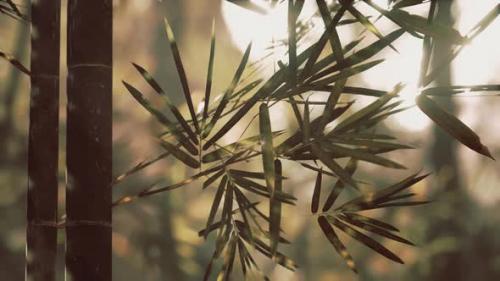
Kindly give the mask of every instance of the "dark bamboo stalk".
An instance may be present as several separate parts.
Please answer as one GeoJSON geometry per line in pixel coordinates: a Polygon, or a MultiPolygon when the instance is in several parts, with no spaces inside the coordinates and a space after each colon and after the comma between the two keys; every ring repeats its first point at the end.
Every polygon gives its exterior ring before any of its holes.
{"type": "Polygon", "coordinates": [[[67,174],[68,178],[66,199],[67,225],[67,244],[66,261],[67,271],[73,281],[111,281],[111,190],[110,185],[112,178],[112,0],[69,0],[68,5],[68,89],[67,124],[67,174]]]}
{"type": "Polygon", "coordinates": [[[29,137],[28,144],[28,169],[27,220],[27,253],[26,276],[27,280],[44,281],[50,281],[55,280],[55,270],[57,246],[57,231],[55,227],[57,216],[57,197],[58,183],[57,179],[58,167],[58,130],[59,88],[59,59],[60,37],[60,0],[31,1],[32,20],[31,41],[32,45],[31,60],[31,95],[29,137]]]}

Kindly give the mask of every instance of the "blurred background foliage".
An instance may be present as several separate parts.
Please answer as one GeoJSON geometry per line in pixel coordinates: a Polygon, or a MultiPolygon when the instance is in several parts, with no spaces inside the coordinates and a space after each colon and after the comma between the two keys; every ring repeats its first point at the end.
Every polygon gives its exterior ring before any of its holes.
{"type": "MultiPolygon", "coordinates": [[[[390,241],[386,243],[405,261],[406,265],[392,263],[359,244],[346,243],[361,269],[359,276],[352,274],[324,237],[308,212],[316,174],[291,167],[287,174],[301,174],[287,181],[287,191],[299,198],[296,208],[285,206],[282,220],[287,239],[295,242],[282,250],[301,266],[293,273],[258,256],[258,262],[273,280],[423,280],[500,280],[500,199],[500,164],[477,154],[436,130],[423,114],[413,108],[387,119],[385,128],[403,142],[418,148],[396,152],[391,157],[414,171],[421,169],[436,172],[413,188],[421,198],[433,198],[435,203],[421,207],[374,211],[374,215],[398,226],[404,236],[419,246],[412,248],[390,241]]],[[[286,6],[271,17],[251,13],[232,4],[217,0],[116,0],[114,19],[114,174],[119,175],[140,161],[161,153],[152,136],[159,131],[158,125],[126,92],[120,81],[125,80],[133,84],[144,83],[129,62],[134,62],[147,67],[185,113],[182,92],[164,31],[163,18],[168,18],[176,36],[191,87],[196,100],[201,100],[204,91],[212,21],[216,22],[217,44],[213,94],[218,96],[230,82],[249,39],[255,41],[251,62],[267,54],[270,39],[279,40],[283,33],[278,26],[284,26],[286,39],[286,6]]],[[[115,208],[113,226],[114,280],[200,280],[211,257],[214,243],[207,243],[196,233],[205,226],[206,216],[210,209],[213,193],[200,191],[201,182],[167,193],[162,193],[135,203],[115,208]]],[[[18,280],[24,277],[26,162],[27,117],[29,85],[27,77],[14,69],[4,61],[0,61],[0,218],[0,274],[3,280],[18,280]]],[[[449,79],[455,84],[499,84],[500,56],[498,52],[500,21],[496,22],[470,44],[451,66],[449,79]]],[[[357,84],[388,91],[398,82],[417,83],[422,43],[407,34],[393,44],[400,53],[387,49],[380,56],[386,58],[386,62],[354,78],[357,84]]],[[[499,99],[492,97],[457,97],[447,106],[479,134],[497,159],[500,154],[498,140],[500,128],[499,99]]],[[[174,160],[161,161],[114,187],[115,196],[137,192],[140,188],[157,182],[174,183],[187,177],[188,171],[174,160]]],[[[8,17],[0,17],[0,49],[12,54],[26,65],[29,60],[29,26],[8,17]]],[[[465,32],[498,3],[494,0],[456,0],[451,8],[451,19],[458,31],[465,32]]],[[[389,170],[373,165],[363,165],[358,175],[380,185],[386,185],[407,175],[405,171],[389,170]]],[[[293,114],[284,115],[278,109],[271,112],[272,119],[281,121],[272,128],[295,126],[293,114]]],[[[349,41],[360,36],[362,30],[355,24],[341,29],[341,37],[349,41]]],[[[376,25],[385,34],[395,26],[381,18],[376,25]]],[[[62,88],[61,120],[65,119],[65,79],[61,79],[62,88]]],[[[60,169],[61,207],[64,199],[65,171],[60,169]]],[[[65,246],[62,231],[59,236],[61,254],[65,246]]],[[[60,149],[60,167],[64,167],[64,149],[60,149]]],[[[27,3],[19,0],[20,11],[26,11],[27,3]]],[[[377,39],[371,33],[362,33],[369,41],[377,39]]],[[[64,148],[64,124],[61,125],[61,143],[64,148]]],[[[412,103],[412,91],[402,93],[412,103]]],[[[160,97],[151,96],[153,102],[160,102],[160,97]]],[[[414,9],[413,13],[422,13],[426,10],[414,9]]],[[[387,5],[387,1],[380,0],[379,5],[387,5]]],[[[377,14],[367,8],[364,12],[377,14]]],[[[272,65],[266,71],[273,73],[272,65]]],[[[63,273],[57,279],[64,280],[63,273]]]]}

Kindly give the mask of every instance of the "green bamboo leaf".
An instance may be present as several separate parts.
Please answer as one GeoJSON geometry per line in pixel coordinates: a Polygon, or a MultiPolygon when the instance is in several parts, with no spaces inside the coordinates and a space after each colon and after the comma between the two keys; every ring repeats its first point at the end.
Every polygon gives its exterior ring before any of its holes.
{"type": "Polygon", "coordinates": [[[400,9],[393,9],[389,11],[382,8],[370,0],[362,0],[365,2],[390,20],[404,29],[411,34],[420,38],[419,33],[432,37],[445,37],[457,44],[464,43],[465,39],[458,31],[449,26],[436,23],[430,24],[426,18],[412,14],[400,9]]]}
{"type": "Polygon", "coordinates": [[[395,4],[394,4],[393,8],[397,9],[406,7],[418,5],[423,3],[425,1],[423,0],[402,0],[400,1],[399,1],[395,4]]]}
{"type": "MultiPolygon", "coordinates": [[[[270,219],[269,225],[270,241],[271,255],[275,256],[278,248],[278,244],[280,239],[281,217],[281,203],[278,199],[277,201],[275,196],[272,196],[270,200],[270,213],[269,217],[270,219]]],[[[276,192],[282,192],[282,166],[280,160],[274,160],[274,167],[276,175],[275,178],[274,188],[276,192]]]]}
{"type": "MultiPolygon", "coordinates": [[[[345,186],[343,182],[339,180],[337,180],[324,204],[322,211],[325,212],[329,211],[344,188],[345,186]]],[[[352,178],[352,176],[357,168],[357,162],[355,159],[351,158],[347,164],[345,168],[345,170],[352,178]]]]}
{"type": "Polygon", "coordinates": [[[149,73],[149,72],[142,67],[134,63],[132,63],[136,69],[156,92],[159,95],[163,98],[168,107],[184,130],[188,135],[193,143],[197,145],[198,143],[198,139],[194,132],[191,129],[191,128],[177,108],[171,101],[167,94],[163,90],[161,87],[149,73]]]}
{"type": "Polygon", "coordinates": [[[310,116],[309,104],[309,100],[306,100],[304,107],[304,114],[303,123],[301,127],[302,129],[303,142],[304,144],[308,144],[310,141],[311,135],[310,116]]]}
{"type": "Polygon", "coordinates": [[[163,148],[169,152],[176,158],[185,164],[193,168],[198,168],[200,167],[200,163],[195,159],[188,154],[167,141],[163,140],[160,140],[160,144],[163,148]]]}
{"type": "MultiPolygon", "coordinates": [[[[301,74],[301,80],[302,80],[309,76],[327,42],[329,41],[331,32],[335,29],[339,21],[344,14],[346,10],[346,6],[342,6],[337,12],[334,17],[332,21],[327,24],[325,23],[326,28],[319,40],[314,44],[311,53],[301,74]]],[[[339,56],[337,54],[333,54],[333,59],[337,60],[339,56]]]]}
{"type": "Polygon", "coordinates": [[[417,105],[423,112],[446,132],[457,140],[471,149],[490,158],[494,159],[486,146],[481,143],[479,136],[466,125],[454,116],[446,111],[432,100],[424,95],[419,95],[416,100],[417,105]]]}
{"type": "Polygon", "coordinates": [[[223,112],[235,90],[239,82],[248,62],[251,50],[252,44],[253,43],[249,43],[240,63],[235,73],[232,81],[230,85],[226,90],[209,124],[205,130],[204,136],[208,136],[210,132],[220,118],[223,112]]]}
{"type": "Polygon", "coordinates": [[[332,216],[327,216],[328,221],[351,237],[383,256],[397,263],[404,264],[404,262],[395,254],[389,250],[381,244],[375,240],[357,230],[342,222],[332,216]]]}
{"type": "Polygon", "coordinates": [[[227,176],[224,176],[221,180],[214,198],[206,225],[206,229],[203,233],[204,238],[207,239],[209,232],[209,228],[212,224],[215,218],[215,216],[219,207],[225,188],[227,181],[227,176]]]}
{"type": "Polygon", "coordinates": [[[345,131],[351,128],[361,121],[365,120],[370,117],[376,114],[381,107],[383,106],[398,94],[402,87],[398,84],[393,91],[381,97],[367,106],[356,112],[341,122],[334,128],[332,132],[337,134],[345,131]]]}
{"type": "Polygon", "coordinates": [[[262,154],[262,158],[264,170],[266,177],[266,184],[269,190],[274,193],[275,170],[274,167],[274,159],[273,140],[272,136],[271,123],[269,114],[269,110],[267,104],[262,103],[259,110],[259,125],[261,138],[262,154]]]}
{"type": "Polygon", "coordinates": [[[353,220],[350,218],[346,216],[341,215],[337,218],[345,222],[360,228],[368,232],[372,232],[373,233],[392,240],[405,244],[412,246],[416,246],[412,242],[399,236],[392,233],[382,228],[377,227],[359,220],[353,220]]]}
{"type": "Polygon", "coordinates": [[[31,75],[31,72],[20,62],[11,55],[5,53],[1,51],[0,52],[0,58],[2,58],[9,62],[11,64],[16,68],[22,72],[28,75],[31,75]]]}
{"type": "Polygon", "coordinates": [[[380,156],[376,155],[373,153],[367,152],[357,149],[352,149],[331,143],[325,142],[321,142],[322,147],[327,151],[332,152],[336,154],[346,155],[355,159],[364,161],[372,163],[378,165],[390,168],[399,169],[406,169],[406,167],[398,163],[380,156]]]}
{"type": "MultiPolygon", "coordinates": [[[[353,6],[350,4],[345,4],[343,5],[348,5],[348,10],[351,14],[354,17],[370,32],[380,39],[384,39],[384,36],[376,27],[370,20],[361,13],[353,6]]],[[[397,52],[397,50],[391,45],[389,45],[393,50],[397,52]]],[[[347,1],[343,0],[345,1],[341,1],[341,3],[347,1]]]]}
{"type": "Polygon", "coordinates": [[[338,179],[342,181],[346,184],[356,188],[358,187],[356,183],[352,178],[347,171],[346,171],[337,163],[335,161],[332,154],[325,151],[318,145],[312,142],[311,147],[311,152],[324,164],[335,174],[340,178],[338,179]]]}
{"type": "Polygon", "coordinates": [[[313,214],[317,213],[319,205],[320,199],[321,190],[322,178],[322,171],[321,171],[317,173],[317,174],[314,191],[313,190],[313,195],[311,203],[311,211],[313,214]]]}
{"type": "MultiPolygon", "coordinates": [[[[244,177],[256,179],[260,179],[264,180],[265,178],[265,174],[260,172],[254,172],[239,170],[233,169],[231,169],[229,170],[231,174],[236,175],[242,177],[244,177]]],[[[276,178],[286,179],[286,177],[284,177],[281,175],[276,175],[276,178]]]]}
{"type": "Polygon", "coordinates": [[[296,8],[294,4],[294,0],[288,0],[288,41],[289,67],[288,71],[289,75],[289,82],[291,87],[295,87],[297,80],[297,52],[296,23],[297,17],[296,12],[296,8]]]}
{"type": "Polygon", "coordinates": [[[250,11],[255,12],[261,14],[267,14],[267,12],[265,9],[249,0],[225,0],[239,6],[250,11]]]}
{"type": "Polygon", "coordinates": [[[209,186],[219,178],[226,173],[224,169],[221,169],[221,170],[209,177],[203,184],[203,189],[205,189],[209,186]]]}
{"type": "Polygon", "coordinates": [[[195,155],[199,154],[197,148],[185,137],[183,133],[179,131],[171,121],[162,113],[151,105],[151,104],[143,95],[140,91],[123,80],[122,82],[129,92],[134,98],[138,102],[149,112],[161,123],[167,127],[174,136],[191,154],[195,155]]]}
{"type": "Polygon", "coordinates": [[[356,273],[357,271],[354,261],[352,257],[348,252],[344,244],[340,240],[338,236],[327,220],[324,216],[318,216],[318,223],[323,232],[329,241],[334,247],[336,251],[344,260],[350,269],[356,273]]]}
{"type": "MultiPolygon", "coordinates": [[[[236,184],[241,187],[253,193],[269,198],[271,198],[271,191],[265,186],[258,183],[239,176],[231,173],[231,177],[236,184]]],[[[273,198],[280,201],[283,203],[294,205],[294,201],[298,199],[293,196],[284,192],[275,190],[274,194],[275,198],[273,198]]]]}
{"type": "MultiPolygon", "coordinates": [[[[298,130],[298,131],[280,144],[276,148],[276,153],[279,154],[285,153],[286,155],[290,155],[289,150],[294,147],[300,144],[304,140],[304,135],[303,130],[298,130]]],[[[332,114],[329,118],[327,122],[331,122],[335,120],[344,113],[348,110],[353,103],[348,103],[347,105],[338,107],[333,110],[332,114]]],[[[304,122],[304,124],[310,124],[309,127],[310,127],[309,131],[314,131],[318,128],[321,121],[321,117],[315,119],[311,122],[304,122]]],[[[306,108],[304,111],[304,118],[306,118],[306,108]]],[[[305,102],[308,104],[308,101],[305,102]]]]}
{"type": "MultiPolygon", "coordinates": [[[[488,84],[486,85],[472,85],[468,86],[462,85],[446,86],[442,86],[427,88],[420,93],[429,96],[443,96],[448,97],[454,95],[462,94],[464,93],[494,91],[500,91],[500,84],[488,84]]],[[[498,95],[500,94],[495,94],[498,95]]]]}
{"type": "MultiPolygon", "coordinates": [[[[343,65],[336,64],[316,74],[312,78],[314,80],[325,75],[326,74],[335,72],[347,67],[349,67],[365,61],[374,56],[391,44],[405,33],[404,29],[399,29],[390,33],[383,38],[356,52],[350,56],[346,58],[343,65]]],[[[320,62],[318,62],[318,69],[330,64],[332,61],[325,57],[323,64],[320,62]]]]}
{"type": "Polygon", "coordinates": [[[368,217],[355,213],[343,213],[343,215],[347,217],[351,220],[354,220],[375,226],[386,229],[387,230],[395,232],[399,232],[399,230],[395,227],[379,220],[368,217]]]}
{"type": "MultiPolygon", "coordinates": [[[[385,59],[379,59],[350,68],[345,69],[339,73],[337,74],[332,75],[319,80],[313,81],[308,81],[308,82],[313,84],[317,87],[320,86],[318,87],[329,85],[340,80],[345,79],[363,72],[376,66],[385,61],[383,60],[385,59]]],[[[320,78],[322,77],[317,77],[320,78]]]]}
{"type": "Polygon", "coordinates": [[[370,209],[387,199],[391,197],[397,193],[410,187],[424,179],[429,175],[427,174],[420,176],[416,173],[406,178],[401,181],[380,190],[359,196],[345,203],[335,210],[352,211],[370,209]]]}
{"type": "Polygon", "coordinates": [[[183,64],[180,55],[177,44],[175,39],[174,34],[169,24],[167,18],[164,19],[167,38],[170,44],[171,49],[176,66],[183,90],[184,95],[191,115],[192,120],[197,132],[201,131],[200,130],[191,95],[191,93],[183,64]]]}
{"type": "MultiPolygon", "coordinates": [[[[296,263],[292,260],[279,251],[275,253],[274,257],[271,252],[271,248],[267,245],[261,240],[256,238],[254,241],[255,242],[254,247],[257,250],[265,256],[269,258],[272,258],[275,262],[292,271],[294,271],[297,267],[296,263]]],[[[249,240],[248,236],[247,236],[243,234],[242,237],[244,239],[248,242],[251,243],[249,240]]]]}
{"type": "Polygon", "coordinates": [[[208,118],[208,113],[210,101],[210,98],[212,87],[213,72],[215,53],[216,42],[215,33],[215,19],[212,23],[211,47],[210,50],[209,60],[207,73],[206,84],[204,103],[203,114],[203,122],[205,122],[208,118]]]}
{"type": "MultiPolygon", "coordinates": [[[[203,163],[208,163],[221,160],[225,158],[231,157],[238,152],[244,151],[252,148],[255,146],[260,145],[260,135],[256,135],[230,144],[212,151],[203,155],[202,160],[203,163]]],[[[274,131],[273,134],[273,139],[283,134],[285,131],[274,131]]]]}
{"type": "MultiPolygon", "coordinates": [[[[343,64],[344,57],[343,56],[342,45],[338,34],[335,26],[328,30],[328,39],[330,43],[332,50],[334,56],[336,61],[339,65],[343,64]]],[[[326,3],[325,0],[316,0],[316,1],[318,7],[324,23],[327,28],[331,22],[337,24],[344,12],[342,7],[337,13],[336,17],[332,19],[330,15],[330,12],[326,3]]],[[[351,4],[346,4],[348,10],[352,8],[351,4]]]]}
{"type": "Polygon", "coordinates": [[[378,141],[374,141],[367,139],[359,139],[347,138],[342,135],[330,138],[331,142],[348,145],[353,145],[365,147],[369,149],[377,150],[380,149],[392,151],[396,150],[405,149],[413,149],[414,147],[397,143],[378,141]]]}
{"type": "Polygon", "coordinates": [[[253,240],[253,236],[251,228],[250,222],[247,216],[247,212],[245,208],[246,204],[247,204],[248,200],[241,191],[237,188],[236,189],[235,187],[234,192],[236,196],[236,201],[239,207],[240,213],[242,217],[244,222],[244,226],[246,229],[251,240],[253,240]]]}

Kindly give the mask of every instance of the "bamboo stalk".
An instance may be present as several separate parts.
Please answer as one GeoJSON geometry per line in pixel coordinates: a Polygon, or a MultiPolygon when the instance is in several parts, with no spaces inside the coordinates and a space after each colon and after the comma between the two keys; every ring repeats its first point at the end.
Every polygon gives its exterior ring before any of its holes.
{"type": "Polygon", "coordinates": [[[48,225],[55,223],[57,218],[58,162],[59,74],[60,18],[60,0],[40,0],[32,2],[31,8],[32,12],[31,41],[32,45],[31,60],[31,95],[29,136],[28,145],[28,168],[27,219],[27,251],[26,276],[27,280],[42,281],[54,281],[56,276],[55,270],[57,246],[57,229],[48,225]]]}
{"type": "Polygon", "coordinates": [[[67,165],[68,181],[66,199],[67,224],[66,228],[67,238],[66,264],[68,273],[73,281],[111,281],[111,206],[112,156],[112,0],[69,0],[68,5],[68,92],[67,121],[67,165]]]}

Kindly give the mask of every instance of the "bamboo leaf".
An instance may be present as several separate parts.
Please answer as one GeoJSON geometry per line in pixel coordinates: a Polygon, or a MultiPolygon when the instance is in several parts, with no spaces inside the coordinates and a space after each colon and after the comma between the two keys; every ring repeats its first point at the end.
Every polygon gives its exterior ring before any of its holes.
{"type": "Polygon", "coordinates": [[[11,64],[16,68],[22,72],[28,75],[31,75],[31,72],[20,62],[12,56],[1,51],[0,52],[0,58],[2,58],[9,62],[11,64]]]}
{"type": "Polygon", "coordinates": [[[274,165],[274,159],[273,140],[272,136],[271,123],[269,114],[269,110],[267,104],[262,103],[259,110],[259,125],[261,138],[262,154],[262,158],[265,176],[266,176],[266,185],[273,195],[274,191],[275,172],[274,165]]]}
{"type": "Polygon", "coordinates": [[[226,171],[223,169],[220,170],[220,171],[214,174],[207,179],[203,184],[203,189],[205,189],[209,186],[219,178],[223,175],[224,175],[226,171]]]}
{"type": "Polygon", "coordinates": [[[249,43],[240,63],[235,73],[232,81],[230,85],[226,90],[207,128],[205,129],[204,136],[207,136],[220,118],[233,93],[239,82],[248,62],[251,50],[252,44],[253,43],[249,43]]]}
{"type": "Polygon", "coordinates": [[[350,224],[360,228],[364,230],[381,236],[392,240],[412,246],[416,246],[412,242],[399,236],[392,233],[382,228],[377,227],[373,225],[357,220],[353,220],[350,218],[346,216],[340,215],[338,218],[350,224]]]}
{"type": "MultiPolygon", "coordinates": [[[[270,217],[269,227],[270,239],[271,243],[270,245],[272,255],[275,256],[278,248],[278,244],[280,240],[281,216],[281,202],[274,197],[276,196],[272,196],[270,200],[270,212],[269,219],[270,217]]],[[[275,191],[280,192],[282,191],[282,166],[280,160],[275,160],[274,163],[275,172],[276,174],[274,186],[275,191]]]]}
{"type": "Polygon", "coordinates": [[[250,11],[255,12],[261,14],[267,14],[267,12],[265,9],[249,0],[225,0],[232,3],[250,11]]]}
{"type": "Polygon", "coordinates": [[[325,151],[319,146],[313,143],[311,145],[311,152],[324,164],[335,174],[340,178],[338,179],[344,182],[344,183],[353,187],[357,189],[357,184],[345,170],[337,163],[335,161],[332,154],[325,151]]]}
{"type": "MultiPolygon", "coordinates": [[[[324,204],[322,211],[325,212],[329,211],[342,191],[344,187],[345,186],[343,182],[339,180],[337,180],[324,204]]],[[[351,158],[347,164],[345,170],[351,177],[354,173],[357,167],[357,162],[355,159],[351,158]]]]}
{"type": "Polygon", "coordinates": [[[209,228],[212,224],[213,222],[218,209],[224,192],[227,181],[227,176],[224,176],[221,180],[214,198],[206,225],[206,229],[203,233],[204,238],[207,239],[207,237],[209,233],[209,228]]]}
{"type": "Polygon", "coordinates": [[[169,41],[171,49],[176,66],[183,90],[184,95],[191,115],[192,120],[197,132],[201,131],[200,130],[191,95],[191,91],[190,91],[188,82],[184,68],[173,32],[169,24],[167,18],[164,19],[167,38],[169,41]]]}
{"type": "Polygon", "coordinates": [[[358,221],[385,229],[390,231],[399,232],[399,230],[395,227],[379,220],[368,217],[355,213],[343,213],[343,215],[349,218],[349,219],[358,221]]]}
{"type": "Polygon", "coordinates": [[[351,237],[383,256],[397,263],[404,264],[404,262],[395,254],[389,250],[381,244],[375,240],[344,223],[332,216],[327,216],[328,221],[351,237]]]}
{"type": "Polygon", "coordinates": [[[321,190],[322,176],[322,171],[321,171],[317,173],[317,174],[314,191],[313,190],[313,195],[311,203],[311,211],[313,214],[317,213],[319,205],[320,199],[321,190]]]}
{"type": "Polygon", "coordinates": [[[174,157],[178,159],[185,164],[193,168],[198,168],[200,167],[200,163],[195,159],[188,154],[183,151],[179,148],[165,140],[160,140],[160,145],[166,150],[171,153],[174,157]]]}
{"type": "Polygon", "coordinates": [[[215,33],[215,19],[212,23],[211,47],[210,50],[209,60],[207,73],[206,84],[204,103],[203,113],[203,117],[204,123],[208,118],[208,113],[210,101],[210,97],[212,88],[213,70],[214,64],[216,42],[215,33]]]}
{"type": "Polygon", "coordinates": [[[191,128],[177,108],[171,101],[167,94],[166,94],[161,87],[149,73],[149,72],[142,67],[134,63],[132,63],[136,69],[156,92],[158,94],[163,98],[168,107],[184,130],[188,135],[193,143],[197,145],[198,141],[197,137],[191,129],[191,128]]]}
{"type": "Polygon", "coordinates": [[[494,159],[486,146],[481,143],[479,136],[475,133],[465,124],[442,108],[431,99],[424,95],[419,95],[416,100],[417,105],[423,112],[446,132],[457,140],[471,149],[490,158],[494,159]]]}
{"type": "Polygon", "coordinates": [[[194,145],[185,137],[183,133],[179,131],[171,121],[162,113],[151,105],[151,103],[144,97],[140,91],[123,80],[122,82],[129,92],[135,99],[138,102],[149,112],[161,123],[166,126],[175,137],[191,154],[196,155],[198,154],[198,151],[194,145]]]}
{"type": "Polygon", "coordinates": [[[338,145],[332,143],[322,142],[322,147],[326,150],[334,153],[348,156],[356,159],[372,163],[378,165],[390,168],[399,169],[406,169],[406,167],[398,163],[380,156],[373,154],[375,153],[366,152],[361,150],[348,148],[338,145]]]}
{"type": "Polygon", "coordinates": [[[324,216],[318,216],[318,223],[323,232],[327,238],[334,247],[336,251],[344,260],[350,269],[356,273],[357,271],[354,261],[352,257],[348,252],[344,244],[340,240],[338,236],[335,231],[324,216]]]}
{"type": "Polygon", "coordinates": [[[390,93],[388,93],[378,99],[362,109],[356,112],[341,122],[334,128],[332,132],[339,133],[348,130],[361,121],[366,119],[376,114],[380,108],[388,102],[397,95],[397,93],[401,90],[401,86],[397,85],[394,90],[390,93]]]}

